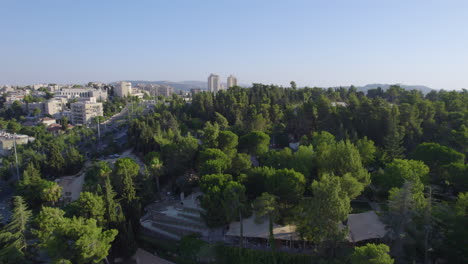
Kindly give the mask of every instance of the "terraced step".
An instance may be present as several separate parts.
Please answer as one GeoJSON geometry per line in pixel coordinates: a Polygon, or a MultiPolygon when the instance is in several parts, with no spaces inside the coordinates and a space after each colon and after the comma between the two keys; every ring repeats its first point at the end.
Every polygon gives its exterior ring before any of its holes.
{"type": "Polygon", "coordinates": [[[181,211],[193,214],[199,214],[203,211],[202,210],[190,207],[183,207],[181,211]]]}
{"type": "Polygon", "coordinates": [[[180,240],[181,238],[182,237],[172,232],[169,232],[163,228],[158,227],[148,221],[146,221],[141,223],[143,227],[144,227],[152,231],[162,235],[176,240],[180,240]]]}
{"type": "Polygon", "coordinates": [[[157,222],[169,224],[185,226],[192,226],[192,227],[201,229],[205,228],[205,225],[201,222],[188,219],[181,216],[162,216],[155,218],[151,219],[152,222],[157,222]]]}
{"type": "Polygon", "coordinates": [[[165,224],[157,223],[153,222],[152,225],[155,228],[162,230],[164,230],[164,232],[172,234],[172,235],[180,238],[181,237],[193,234],[201,233],[200,231],[186,230],[180,229],[180,227],[175,227],[165,224]]]}
{"type": "Polygon", "coordinates": [[[197,216],[193,214],[182,213],[178,213],[178,217],[179,216],[192,222],[197,223],[204,225],[205,223],[202,218],[198,214],[197,216]]]}
{"type": "Polygon", "coordinates": [[[161,226],[182,230],[186,231],[197,232],[202,232],[210,230],[207,228],[202,228],[193,226],[183,225],[174,224],[168,223],[156,222],[152,222],[157,226],[161,226]]]}

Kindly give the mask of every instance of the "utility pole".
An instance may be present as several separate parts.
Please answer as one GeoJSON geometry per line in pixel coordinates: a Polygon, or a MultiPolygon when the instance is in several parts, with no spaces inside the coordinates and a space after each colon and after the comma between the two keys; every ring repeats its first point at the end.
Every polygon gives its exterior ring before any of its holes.
{"type": "Polygon", "coordinates": [[[14,133],[14,149],[15,155],[16,165],[17,177],[19,183],[20,180],[19,170],[18,159],[16,147],[16,133],[14,133]]]}
{"type": "Polygon", "coordinates": [[[98,134],[98,150],[101,142],[100,139],[100,116],[97,116],[96,118],[97,122],[98,134]]]}

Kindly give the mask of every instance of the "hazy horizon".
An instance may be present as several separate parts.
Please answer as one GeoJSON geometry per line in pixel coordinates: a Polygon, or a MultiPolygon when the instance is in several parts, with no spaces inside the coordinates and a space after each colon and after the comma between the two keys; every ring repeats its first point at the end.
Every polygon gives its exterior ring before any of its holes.
{"type": "Polygon", "coordinates": [[[242,84],[261,83],[288,86],[292,80],[299,86],[331,87],[380,83],[387,84],[423,85],[435,89],[455,89],[468,88],[468,33],[465,28],[468,24],[468,1],[395,1],[387,2],[366,0],[350,1],[181,1],[74,1],[41,1],[9,1],[2,3],[3,17],[0,27],[2,38],[0,45],[0,85],[25,85],[39,83],[86,83],[90,81],[112,82],[120,80],[179,81],[194,80],[205,81],[210,73],[218,73],[223,80],[233,73],[242,84]]]}

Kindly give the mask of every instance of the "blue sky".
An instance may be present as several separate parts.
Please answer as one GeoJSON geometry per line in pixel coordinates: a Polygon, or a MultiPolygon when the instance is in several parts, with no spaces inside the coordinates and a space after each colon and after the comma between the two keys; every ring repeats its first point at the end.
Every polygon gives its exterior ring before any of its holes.
{"type": "Polygon", "coordinates": [[[68,83],[82,83],[90,81],[143,80],[205,80],[211,72],[217,73],[224,79],[230,74],[236,75],[241,83],[259,82],[286,85],[293,79],[300,86],[313,86],[364,85],[370,83],[398,83],[427,85],[434,88],[456,89],[468,88],[468,1],[443,0],[325,0],[321,1],[307,0],[239,0],[235,1],[211,0],[148,0],[144,1],[64,0],[0,0],[0,84],[25,84],[49,82],[68,83]]]}

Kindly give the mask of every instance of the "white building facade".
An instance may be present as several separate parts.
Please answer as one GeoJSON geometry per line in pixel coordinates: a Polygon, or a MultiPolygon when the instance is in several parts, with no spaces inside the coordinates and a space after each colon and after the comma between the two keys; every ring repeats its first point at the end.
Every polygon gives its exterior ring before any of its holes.
{"type": "Polygon", "coordinates": [[[92,120],[95,117],[99,116],[103,116],[103,104],[99,102],[95,102],[95,100],[91,100],[91,101],[72,103],[71,106],[71,121],[73,125],[80,125],[89,124],[92,120]]]}
{"type": "Polygon", "coordinates": [[[115,86],[115,88],[114,92],[116,96],[121,97],[126,97],[131,95],[132,93],[132,86],[130,82],[121,82],[115,86]]]}
{"type": "Polygon", "coordinates": [[[219,76],[215,74],[210,74],[210,76],[208,78],[208,89],[211,93],[212,92],[216,94],[219,91],[220,87],[219,76]]]}
{"type": "Polygon", "coordinates": [[[237,78],[235,76],[231,75],[227,78],[227,88],[230,88],[238,85],[237,82],[237,78]]]}

